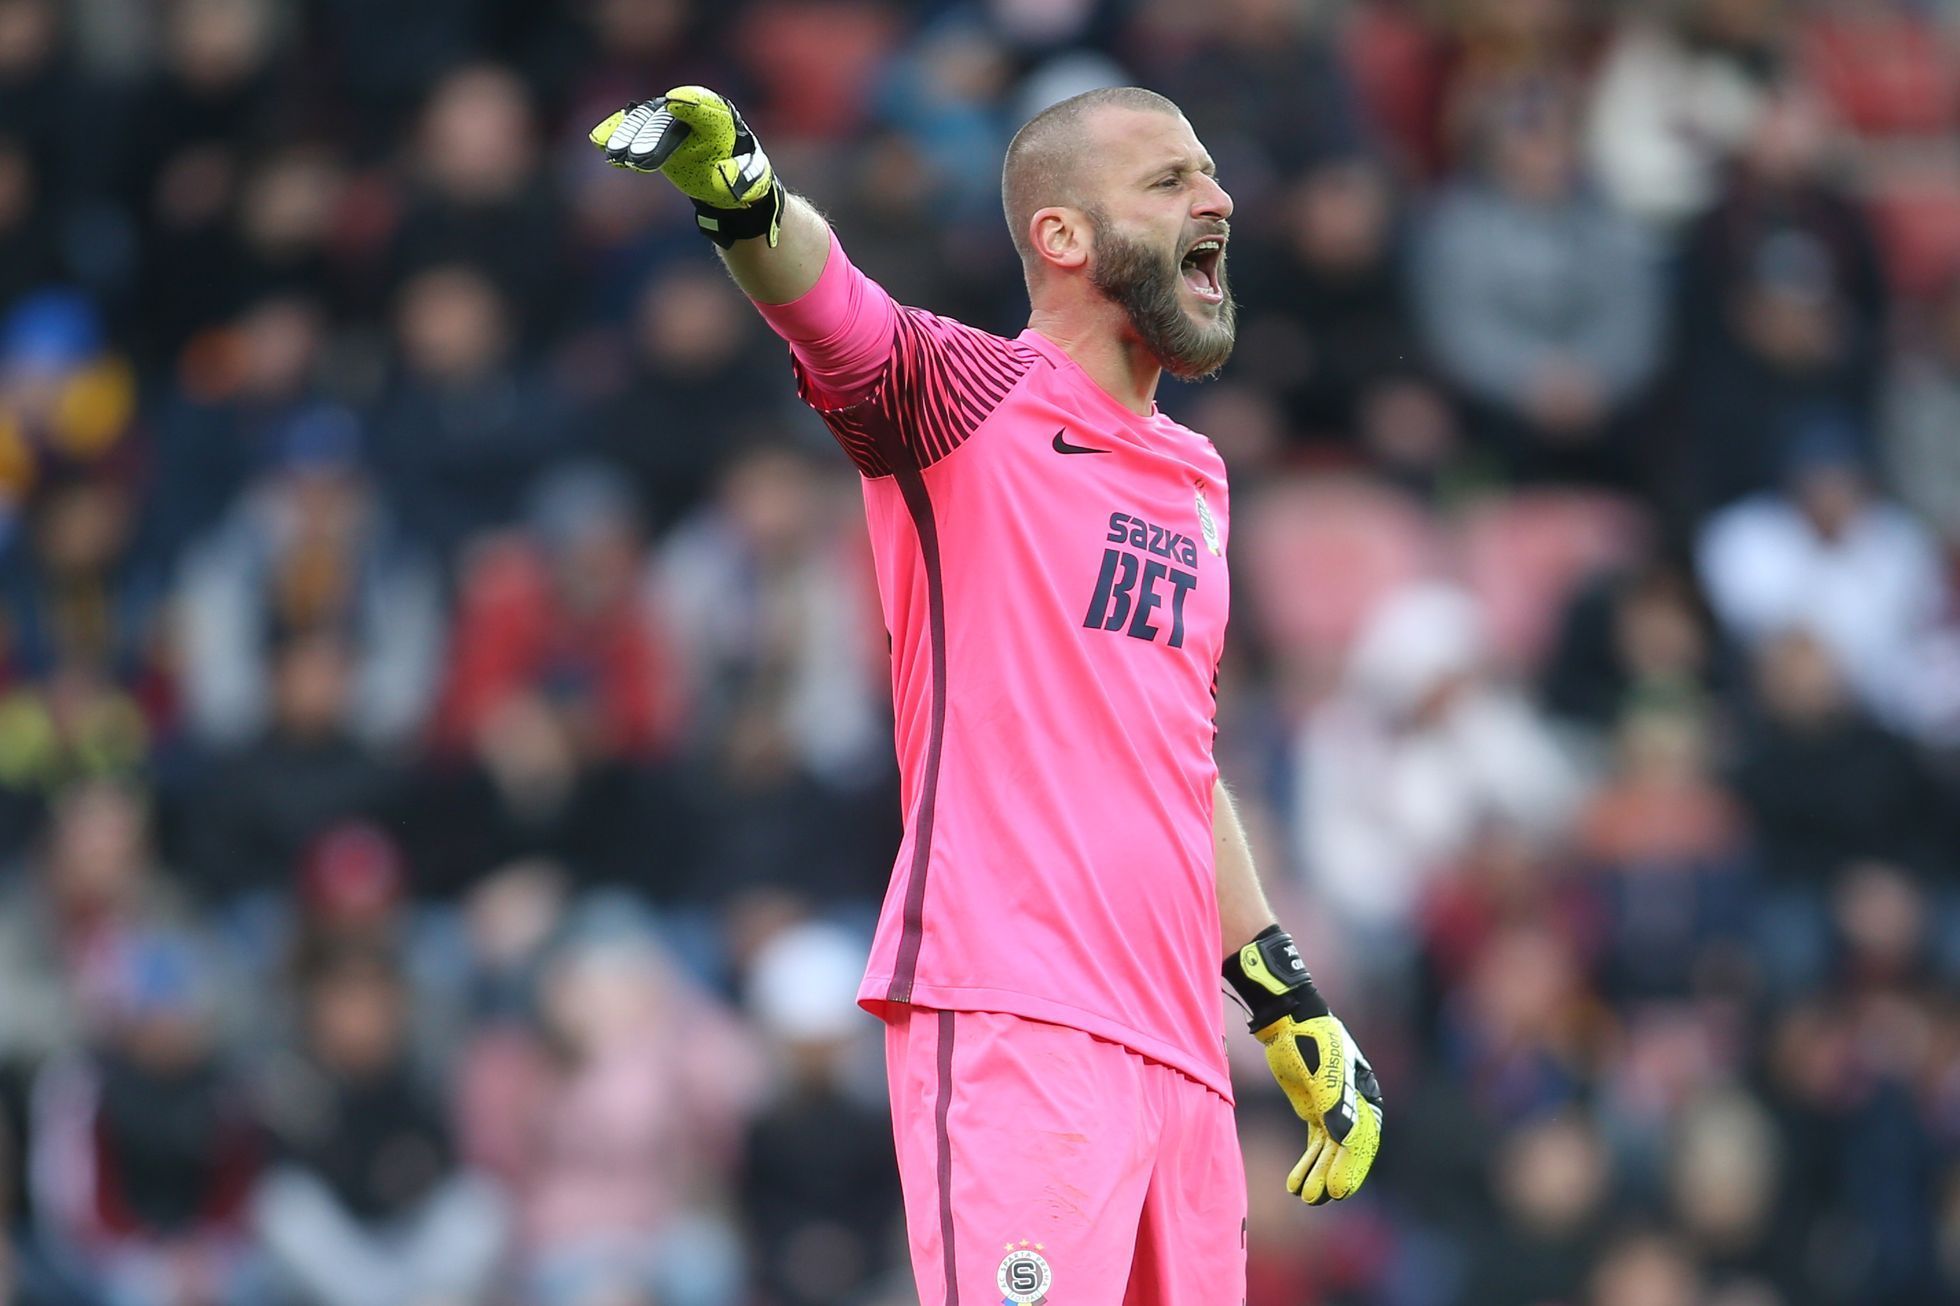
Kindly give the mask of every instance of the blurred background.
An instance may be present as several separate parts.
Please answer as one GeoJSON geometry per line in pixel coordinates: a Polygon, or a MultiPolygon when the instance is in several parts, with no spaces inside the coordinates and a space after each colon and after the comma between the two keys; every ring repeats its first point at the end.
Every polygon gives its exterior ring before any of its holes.
{"type": "Polygon", "coordinates": [[[583,132],[621,103],[695,80],[732,93],[790,181],[831,214],[856,260],[902,299],[1011,335],[1027,309],[997,206],[1003,144],[1032,111],[1093,84],[1140,82],[1181,102],[1232,189],[1241,343],[1221,381],[1163,388],[1164,408],[1217,440],[1233,471],[1237,600],[1219,741],[1276,900],[1387,1086],[1389,1146],[1359,1199],[1307,1213],[1281,1191],[1302,1135],[1236,1032],[1252,1198],[1249,1306],[1890,1306],[1960,1300],[1960,698],[1960,5],[1947,0],[943,0],[0,0],[0,1299],[35,1306],[904,1306],[908,1289],[875,1023],[850,1001],[898,830],[884,646],[849,465],[793,397],[784,354],[727,282],[667,186],[601,165],[583,132]]]}

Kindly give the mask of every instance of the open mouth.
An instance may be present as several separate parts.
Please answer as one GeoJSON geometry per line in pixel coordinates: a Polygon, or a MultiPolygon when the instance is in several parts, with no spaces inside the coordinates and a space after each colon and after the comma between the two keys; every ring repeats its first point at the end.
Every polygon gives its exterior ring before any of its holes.
{"type": "Polygon", "coordinates": [[[1220,279],[1220,272],[1224,256],[1225,241],[1218,237],[1208,237],[1195,242],[1183,257],[1180,268],[1183,281],[1200,300],[1214,304],[1223,302],[1224,294],[1220,279]]]}

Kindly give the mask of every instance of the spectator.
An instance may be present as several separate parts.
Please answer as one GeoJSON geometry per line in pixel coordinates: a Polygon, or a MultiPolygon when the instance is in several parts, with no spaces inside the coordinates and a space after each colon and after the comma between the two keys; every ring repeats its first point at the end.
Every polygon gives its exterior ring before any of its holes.
{"type": "Polygon", "coordinates": [[[1463,1288],[1463,1299],[1484,1306],[1532,1306],[1544,1302],[1576,1299],[1599,1249],[1611,1176],[1605,1143],[1582,1116],[1562,1115],[1524,1126],[1496,1140],[1491,1150],[1499,1218],[1498,1226],[1481,1239],[1463,1288]]]}
{"type": "MultiPolygon", "coordinates": [[[[1935,967],[1938,924],[1921,882],[1903,867],[1868,858],[1846,868],[1831,900],[1832,923],[1839,950],[1835,973],[1844,990],[1864,1009],[1859,1015],[1877,1019],[1920,1019],[1927,1012],[1883,1011],[1889,1005],[1916,1006],[1922,997],[1937,1001],[1940,995],[1930,987],[1941,978],[1935,967]]],[[[1917,1046],[1899,1043],[1880,1071],[1897,1073],[1912,1082],[1925,1064],[1917,1046]]]]}
{"type": "Polygon", "coordinates": [[[217,982],[198,942],[180,933],[146,932],[124,937],[109,963],[106,1030],[88,1052],[50,1065],[36,1081],[33,1114],[37,1218],[53,1253],[101,1299],[136,1306],[191,1306],[252,1301],[261,1271],[245,1225],[247,1198],[260,1161],[261,1141],[242,1085],[226,1066],[217,1036],[217,982]]]}
{"type": "Polygon", "coordinates": [[[335,407],[304,408],[276,430],[272,465],[219,529],[198,544],[186,562],[183,581],[187,708],[200,742],[211,748],[235,747],[263,731],[273,710],[265,648],[318,634],[342,644],[352,659],[348,727],[360,740],[379,749],[402,745],[421,724],[431,704],[442,636],[439,582],[430,561],[401,534],[358,461],[359,433],[350,414],[335,407]]]}
{"type": "Polygon", "coordinates": [[[1960,427],[1960,274],[1956,274],[1930,308],[1928,328],[1918,348],[1897,358],[1883,394],[1881,433],[1889,486],[1941,536],[1948,551],[1960,550],[1960,442],[1951,437],[1960,427]]]}
{"type": "Polygon", "coordinates": [[[400,847],[383,828],[366,821],[345,821],[329,827],[308,843],[301,856],[293,898],[300,912],[287,962],[304,991],[309,965],[323,957],[358,950],[392,952],[402,941],[395,927],[409,892],[409,870],[400,847]]]}
{"type": "Polygon", "coordinates": [[[160,405],[156,445],[156,464],[146,543],[171,563],[195,539],[213,530],[255,473],[276,459],[281,440],[300,416],[320,403],[327,327],[320,302],[304,295],[281,293],[254,300],[225,329],[208,332],[195,350],[187,351],[168,398],[160,405]]]}
{"type": "Polygon", "coordinates": [[[404,13],[389,0],[334,0],[320,11],[319,53],[333,60],[336,100],[344,100],[352,118],[347,130],[362,156],[372,159],[396,148],[417,104],[425,97],[432,77],[477,47],[487,24],[476,0],[429,0],[404,13]]]}
{"type": "Polygon", "coordinates": [[[1931,875],[1951,872],[1950,855],[1943,855],[1942,797],[1924,761],[1907,741],[1878,722],[1852,698],[1840,667],[1817,636],[1797,628],[1766,643],[1757,655],[1756,714],[1741,739],[1734,780],[1760,831],[1766,868],[1777,882],[1822,886],[1843,866],[1865,857],[1899,862],[1931,875]]]}
{"type": "MultiPolygon", "coordinates": [[[[579,125],[579,132],[657,86],[740,84],[731,66],[733,51],[697,38],[700,16],[681,0],[599,0],[570,12],[570,20],[584,29],[571,69],[576,77],[563,102],[571,107],[560,119],[579,125]]],[[[636,292],[668,265],[697,269],[693,215],[662,203],[659,190],[637,185],[638,178],[602,166],[583,153],[564,178],[580,293],[586,297],[585,314],[613,324],[633,314],[636,292]]],[[[742,327],[755,328],[754,318],[745,312],[727,315],[742,327]]],[[[814,177],[806,184],[820,188],[823,179],[814,177]]]]}
{"type": "Polygon", "coordinates": [[[1698,565],[1712,605],[1730,633],[1753,648],[1793,627],[1809,630],[1837,662],[1859,700],[1883,721],[1909,731],[1931,728],[1940,710],[1939,686],[1922,675],[1950,601],[1933,535],[1905,510],[1876,497],[1860,454],[1855,430],[1843,418],[1822,413],[1805,419],[1785,456],[1782,488],[1734,504],[1709,519],[1697,544],[1698,565]]]}
{"type": "Polygon", "coordinates": [[[10,249],[9,257],[0,271],[0,304],[16,302],[38,286],[64,280],[73,273],[60,247],[52,200],[41,166],[27,144],[11,131],[0,134],[0,240],[10,249]]]}
{"type": "Polygon", "coordinates": [[[11,543],[22,513],[30,504],[38,486],[50,481],[69,482],[128,472],[136,442],[135,380],[128,361],[108,344],[95,305],[81,293],[68,289],[52,288],[36,291],[0,313],[0,453],[0,549],[11,543]]]}
{"type": "MultiPolygon", "coordinates": [[[[0,119],[21,134],[26,150],[39,168],[46,169],[67,152],[60,149],[68,114],[75,104],[80,86],[59,7],[51,0],[6,0],[0,7],[0,119]]],[[[57,183],[52,189],[57,197],[64,189],[57,183]]]]}
{"type": "Polygon", "coordinates": [[[1196,132],[1217,153],[1221,168],[1245,178],[1237,192],[1244,199],[1246,182],[1256,186],[1267,169],[1290,173],[1329,155],[1352,154],[1367,135],[1351,75],[1339,55],[1328,21],[1312,9],[1269,0],[1229,0],[1203,21],[1171,4],[1144,5],[1140,28],[1147,38],[1138,43],[1139,69],[1153,85],[1188,109],[1196,132]]]}
{"type": "Polygon", "coordinates": [[[1681,1116],[1668,1162],[1667,1189],[1673,1219],[1701,1263],[1709,1267],[1715,1290],[1741,1300],[1797,1301],[1802,1299],[1803,1286],[1796,1270],[1799,1260],[1795,1226],[1781,1218],[1779,1184],[1782,1144],[1767,1108],[1746,1092],[1732,1089],[1709,1093],[1695,1100],[1681,1116]]]}
{"type": "Polygon", "coordinates": [[[1595,45],[1596,9],[1567,0],[1460,0],[1430,24],[1440,39],[1429,72],[1435,80],[1426,107],[1432,115],[1422,160],[1433,173],[1459,165],[1479,148],[1477,137],[1491,109],[1514,99],[1548,97],[1571,99],[1595,45]]]}
{"type": "Polygon", "coordinates": [[[558,706],[574,730],[577,750],[586,759],[613,761],[656,757],[670,748],[678,732],[681,693],[655,614],[639,592],[639,516],[628,489],[610,469],[584,466],[563,469],[541,483],[531,497],[528,537],[510,537],[482,550],[462,577],[453,658],[436,727],[438,743],[453,750],[476,737],[495,713],[526,691],[541,694],[558,706]]]}
{"type": "Polygon", "coordinates": [[[1013,130],[1000,111],[1014,66],[1004,40],[986,25],[955,20],[933,24],[892,60],[878,95],[880,113],[916,150],[933,207],[945,220],[970,223],[982,215],[992,219],[1000,199],[994,178],[963,166],[966,159],[1002,155],[1013,130]]]}
{"type": "MultiPolygon", "coordinates": [[[[486,1043],[510,1042],[510,1026],[528,1021],[535,1008],[533,997],[538,976],[568,917],[568,878],[562,868],[539,857],[500,866],[471,889],[460,911],[468,967],[467,988],[469,1012],[486,1043]]],[[[453,1078],[461,1062],[452,1056],[446,1064],[453,1078]]]]}
{"type": "Polygon", "coordinates": [[[694,878],[699,896],[719,906],[750,891],[782,890],[828,902],[874,902],[894,845],[891,771],[881,756],[884,710],[872,678],[877,649],[865,561],[854,538],[843,534],[837,483],[811,477],[800,454],[785,448],[760,448],[729,466],[717,499],[671,533],[655,560],[652,583],[682,656],[694,702],[690,756],[702,762],[687,777],[698,841],[694,878]]]}
{"type": "Polygon", "coordinates": [[[1912,1105],[1924,1063],[1898,1053],[1912,1045],[1898,1041],[1927,1032],[1922,1009],[1882,991],[1856,1008],[1847,997],[1833,990],[1796,1002],[1780,1014],[1766,1041],[1772,1103],[1788,1155],[1783,1221],[1802,1242],[1799,1264],[1808,1301],[1904,1303],[1937,1298],[1931,1262],[1934,1174],[1938,1152],[1924,1115],[1912,1105]],[[1883,1177],[1879,1187],[1848,1201],[1840,1182],[1858,1168],[1883,1177]],[[1872,1020],[1884,1022],[1888,1035],[1861,1039],[1857,1031],[1876,1032],[1872,1020]],[[1873,1148],[1883,1149],[1884,1165],[1872,1166],[1873,1148]],[[1853,1245],[1840,1241],[1847,1232],[1859,1240],[1853,1245]]]}
{"type": "Polygon", "coordinates": [[[384,818],[398,797],[399,776],[351,732],[352,668],[348,648],[333,633],[321,632],[295,635],[274,651],[271,716],[264,730],[246,746],[218,757],[192,800],[197,816],[190,840],[193,881],[206,896],[220,900],[281,895],[291,889],[302,851],[312,838],[336,822],[352,817],[384,818]]]}
{"type": "Polygon", "coordinates": [[[772,1079],[782,1087],[748,1129],[739,1189],[761,1287],[778,1306],[821,1306],[828,1302],[859,1300],[893,1268],[894,1228],[902,1216],[889,1118],[875,1085],[852,1084],[853,1054],[868,1050],[856,992],[867,946],[837,927],[801,923],[766,942],[750,964],[746,1004],[783,1060],[772,1079]]]}
{"type": "Polygon", "coordinates": [[[681,0],[602,0],[579,11],[577,18],[587,28],[585,56],[581,59],[573,121],[596,121],[633,98],[645,94],[645,87],[703,84],[729,83],[721,52],[696,38],[690,27],[695,18],[681,0]]]}
{"type": "Polygon", "coordinates": [[[505,1217],[499,1197],[486,1183],[459,1169],[439,1098],[417,1080],[408,1056],[406,982],[394,957],[371,946],[329,946],[306,960],[301,973],[302,1045],[269,1073],[261,1101],[275,1143],[275,1161],[254,1199],[254,1218],[275,1270],[298,1302],[311,1306],[411,1306],[435,1300],[479,1300],[489,1286],[501,1248],[505,1217]]]}
{"type": "Polygon", "coordinates": [[[1636,227],[1584,191],[1578,174],[1570,121],[1563,103],[1541,96],[1502,101],[1482,121],[1478,168],[1439,201],[1420,238],[1415,286],[1424,334],[1441,370],[1471,405],[1472,427],[1510,474],[1530,479],[1583,479],[1630,483],[1633,471],[1627,448],[1632,405],[1640,398],[1658,360],[1662,288],[1636,227]]]}
{"type": "Polygon", "coordinates": [[[846,779],[870,766],[870,751],[883,746],[880,709],[874,708],[867,647],[876,629],[864,562],[855,536],[845,534],[834,480],[814,477],[802,456],[785,448],[759,448],[738,459],[724,474],[719,496],[669,535],[656,560],[656,590],[680,650],[697,706],[694,722],[696,739],[714,739],[742,703],[756,703],[777,720],[798,765],[817,775],[846,779]]]}
{"type": "Polygon", "coordinates": [[[548,327],[559,325],[564,283],[557,201],[551,177],[541,169],[535,112],[527,87],[509,68],[473,63],[446,73],[429,94],[415,139],[415,166],[390,261],[398,277],[414,277],[429,268],[468,265],[486,276],[505,312],[514,340],[535,344],[548,327]]]}
{"type": "Polygon", "coordinates": [[[1830,955],[1829,894],[1849,866],[1870,859],[1900,863],[1925,874],[1946,873],[1951,858],[1941,850],[1949,820],[1942,815],[1942,799],[1922,761],[1907,742],[1877,722],[1851,698],[1841,673],[1817,638],[1799,629],[1764,646],[1756,669],[1759,712],[1742,740],[1735,775],[1736,790],[1752,812],[1762,845],[1769,898],[1758,906],[1763,955],[1771,981],[1789,993],[1823,981],[1830,955]]]}
{"type": "Polygon", "coordinates": [[[29,513],[28,538],[0,557],[1,628],[7,648],[0,655],[0,849],[14,849],[31,834],[47,801],[74,780],[89,777],[138,778],[172,725],[174,702],[159,631],[163,595],[159,569],[144,551],[130,547],[132,487],[108,477],[83,475],[42,484],[29,513]]]}
{"type": "Polygon", "coordinates": [[[799,742],[789,731],[785,705],[776,693],[765,690],[731,710],[712,749],[684,779],[684,793],[694,834],[687,887],[693,902],[736,916],[750,895],[766,901],[783,892],[802,902],[862,910],[875,906],[896,845],[898,808],[891,774],[855,777],[841,784],[812,770],[799,754],[799,742]]]}
{"type": "MultiPolygon", "coordinates": [[[[1509,927],[1542,926],[1590,948],[1598,932],[1597,909],[1587,892],[1588,884],[1521,830],[1493,822],[1481,829],[1462,858],[1425,898],[1420,922],[1424,964],[1438,998],[1465,985],[1487,948],[1509,927]]],[[[1435,1011],[1421,1011],[1418,1016],[1433,1028],[1435,1011]]]]}
{"type": "Polygon", "coordinates": [[[650,941],[625,924],[577,928],[549,960],[540,981],[538,1035],[493,1028],[466,1052],[460,1080],[465,1155],[506,1181],[517,1204],[520,1270],[527,1298],[547,1306],[597,1306],[601,1302],[650,1298],[664,1306],[731,1306],[739,1287],[739,1262],[730,1229],[711,1204],[759,1069],[743,1033],[719,1008],[680,979],[650,941]]]}
{"type": "Polygon", "coordinates": [[[82,1295],[49,1260],[32,1237],[16,1190],[15,1175],[24,1173],[10,1121],[0,1119],[0,1298],[16,1306],[76,1306],[82,1295]]]}
{"type": "Polygon", "coordinates": [[[246,141],[238,126],[248,122],[258,132],[273,132],[279,121],[281,77],[275,58],[273,13],[266,0],[190,0],[172,7],[165,16],[162,68],[140,93],[114,146],[128,151],[123,163],[132,206],[147,215],[145,248],[136,291],[144,305],[142,353],[146,362],[168,364],[197,332],[220,322],[237,310],[241,296],[239,246],[230,217],[238,189],[246,141]]]}
{"type": "Polygon", "coordinates": [[[1592,1091],[1601,1072],[1602,1038],[1608,1013],[1585,980],[1581,947],[1564,921],[1527,919],[1503,926],[1488,936],[1460,983],[1450,993],[1441,1014],[1435,1070],[1468,1089],[1460,1108],[1465,1125],[1487,1131],[1527,1123],[1546,1113],[1573,1108],[1592,1091]]]}
{"type": "Polygon", "coordinates": [[[1716,200],[1726,159],[1743,144],[1785,67],[1788,9],[1774,0],[1676,0],[1671,4],[1625,10],[1598,70],[1587,115],[1586,150],[1604,189],[1618,206],[1664,229],[1695,217],[1716,200]]]}
{"type": "Polygon", "coordinates": [[[629,885],[665,904],[683,896],[685,876],[694,856],[692,823],[682,813],[667,769],[637,767],[631,759],[594,752],[593,714],[541,687],[516,686],[480,716],[460,758],[439,759],[422,769],[410,828],[422,874],[418,890],[435,898],[461,897],[505,867],[539,858],[562,868],[580,884],[629,885]]]}
{"type": "Polygon", "coordinates": [[[598,432],[598,451],[631,476],[650,531],[661,534],[708,499],[718,473],[741,448],[767,435],[773,413],[790,394],[789,374],[773,351],[757,342],[754,317],[731,284],[717,271],[678,261],[649,279],[634,302],[629,370],[620,389],[601,398],[591,418],[598,432]]]}
{"type": "MultiPolygon", "coordinates": [[[[1248,363],[1258,384],[1281,395],[1288,433],[1301,442],[1353,444],[1366,432],[1366,410],[1397,390],[1418,389],[1436,399],[1421,372],[1422,351],[1408,305],[1407,271],[1395,203],[1386,171],[1365,155],[1322,160],[1301,174],[1285,196],[1279,233],[1269,246],[1256,238],[1234,261],[1243,260],[1241,363],[1233,375],[1243,378],[1248,363]]],[[[1392,447],[1366,450],[1392,466],[1405,462],[1392,447]]],[[[1438,450],[1428,461],[1439,464],[1447,450],[1438,450]]]]}
{"type": "Polygon", "coordinates": [[[1352,650],[1340,690],[1311,715],[1295,746],[1300,778],[1295,809],[1295,848],[1311,885],[1333,911],[1370,941],[1367,952],[1386,962],[1426,886],[1461,855],[1482,825],[1500,821],[1542,837],[1560,828],[1577,797],[1569,767],[1543,723],[1517,693],[1495,679],[1476,613],[1465,594],[1443,585],[1418,585],[1384,599],[1352,650]]]}
{"type": "Polygon", "coordinates": [[[1603,1254],[1601,1261],[1589,1277],[1586,1299],[1591,1306],[1693,1306],[1703,1299],[1704,1286],[1700,1272],[1675,1240],[1662,1235],[1642,1233],[1623,1238],[1603,1254]]]}
{"type": "Polygon", "coordinates": [[[163,585],[154,557],[130,547],[134,530],[133,487],[109,475],[51,476],[40,484],[28,511],[24,540],[0,562],[4,586],[7,638],[4,678],[29,681],[45,679],[66,667],[99,672],[109,683],[145,694],[152,705],[162,708],[157,623],[163,585]]]}
{"type": "Polygon", "coordinates": [[[376,414],[376,464],[383,476],[389,503],[421,542],[449,560],[477,533],[513,521],[529,482],[553,457],[562,456],[560,403],[556,392],[516,354],[511,306],[484,272],[462,263],[445,263],[417,273],[403,287],[396,302],[401,368],[376,414]]]}
{"type": "MultiPolygon", "coordinates": [[[[411,1025],[408,1041],[418,1076],[431,1083],[440,1083],[466,1034],[465,1012],[468,962],[455,920],[431,907],[426,871],[409,859],[390,831],[370,821],[348,820],[329,826],[304,847],[290,900],[279,899],[288,916],[265,924],[284,927],[280,933],[243,934],[238,942],[261,947],[260,953],[245,957],[268,990],[303,999],[301,981],[318,959],[348,953],[385,953],[401,962],[411,1025]]],[[[265,1003],[267,1032],[275,1041],[303,1024],[303,1013],[265,1003]]]]}
{"type": "Polygon", "coordinates": [[[333,150],[317,146],[289,145],[255,161],[241,179],[237,223],[244,264],[241,275],[247,286],[276,294],[315,300],[336,307],[347,307],[347,297],[336,285],[351,269],[343,266],[333,243],[349,185],[342,162],[333,150]]]}
{"type": "Polygon", "coordinates": [[[149,814],[141,794],[107,780],[72,785],[56,800],[40,849],[8,889],[0,915],[0,990],[8,996],[0,1005],[0,1075],[26,1075],[60,1054],[74,1051],[100,1025],[106,996],[114,991],[115,968],[129,937],[186,920],[187,904],[153,864],[147,828],[149,814]]]}
{"type": "Polygon", "coordinates": [[[1702,595],[1690,563],[1655,558],[1632,570],[1606,574],[1576,594],[1566,609],[1556,647],[1542,678],[1546,708],[1560,718],[1604,735],[1628,711],[1648,704],[1711,708],[1728,698],[1735,685],[1734,656],[1702,595]]]}
{"type": "Polygon", "coordinates": [[[1873,399],[1888,304],[1869,219],[1836,181],[1832,135],[1824,106],[1800,84],[1785,84],[1769,98],[1714,207],[1689,228],[1679,262],[1675,342],[1688,426],[1688,472],[1698,508],[1712,507],[1770,487],[1787,457],[1793,410],[1833,406],[1863,412],[1873,399]]]}
{"type": "Polygon", "coordinates": [[[1748,841],[1739,804],[1712,778],[1705,722],[1691,711],[1650,708],[1630,714],[1621,723],[1617,772],[1592,794],[1579,820],[1574,842],[1606,907],[1605,971],[1610,995],[1625,1002],[1687,997],[1698,974],[1724,944],[1738,950],[1749,918],[1748,841]]]}

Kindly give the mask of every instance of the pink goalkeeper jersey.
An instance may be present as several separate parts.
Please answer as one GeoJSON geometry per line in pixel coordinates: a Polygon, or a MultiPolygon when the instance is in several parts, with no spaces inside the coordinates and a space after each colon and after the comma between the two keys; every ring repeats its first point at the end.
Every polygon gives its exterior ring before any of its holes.
{"type": "Polygon", "coordinates": [[[1212,823],[1216,676],[1228,617],[1225,466],[1208,440],[1160,414],[1134,415],[1032,328],[1011,341],[895,302],[833,246],[820,282],[799,301],[761,310],[792,346],[799,389],[859,467],[891,654],[905,829],[859,1001],[880,1016],[897,1004],[999,1012],[1075,1027],[1167,1064],[1231,1097],[1223,1050],[1212,823]]]}

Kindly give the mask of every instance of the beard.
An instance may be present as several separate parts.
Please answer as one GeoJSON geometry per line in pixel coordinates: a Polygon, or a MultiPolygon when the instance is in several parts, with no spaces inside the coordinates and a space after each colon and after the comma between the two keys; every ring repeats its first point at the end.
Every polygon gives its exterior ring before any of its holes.
{"type": "Polygon", "coordinates": [[[1225,297],[1210,322],[1195,317],[1181,302],[1182,274],[1175,258],[1117,231],[1099,209],[1087,210],[1094,237],[1094,257],[1090,272],[1091,284],[1124,310],[1132,328],[1164,370],[1183,380],[1202,379],[1214,375],[1230,357],[1236,337],[1236,306],[1227,283],[1223,255],[1217,269],[1219,287],[1225,297]]]}

